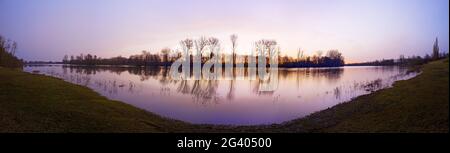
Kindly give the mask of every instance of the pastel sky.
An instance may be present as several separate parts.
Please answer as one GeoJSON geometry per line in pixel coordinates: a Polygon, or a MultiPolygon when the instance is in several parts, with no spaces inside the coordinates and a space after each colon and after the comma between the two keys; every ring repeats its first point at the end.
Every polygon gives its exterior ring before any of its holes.
{"type": "Polygon", "coordinates": [[[197,38],[201,36],[213,36],[220,39],[223,50],[230,52],[229,34],[238,34],[238,52],[243,54],[248,52],[254,42],[260,39],[276,39],[280,45],[283,54],[295,56],[297,48],[301,47],[309,56],[318,50],[326,51],[332,49],[337,49],[342,52],[348,62],[356,62],[387,58],[396,58],[400,55],[424,55],[431,52],[434,39],[438,37],[441,50],[448,51],[449,45],[449,0],[444,0],[0,0],[0,34],[19,43],[18,56],[26,60],[61,60],[65,54],[74,55],[90,53],[104,57],[136,55],[143,50],[156,52],[165,47],[177,49],[180,40],[187,38],[197,38]]]}

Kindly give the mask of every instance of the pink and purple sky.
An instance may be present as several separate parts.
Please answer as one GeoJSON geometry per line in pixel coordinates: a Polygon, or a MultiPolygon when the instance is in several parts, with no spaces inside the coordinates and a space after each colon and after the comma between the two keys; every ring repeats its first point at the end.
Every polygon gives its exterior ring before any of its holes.
{"type": "Polygon", "coordinates": [[[301,47],[309,56],[318,50],[326,51],[332,49],[337,49],[342,52],[348,62],[359,62],[387,58],[396,58],[400,55],[424,55],[431,52],[434,39],[438,37],[441,50],[447,52],[449,47],[449,0],[443,0],[38,0],[0,0],[0,34],[19,43],[18,56],[26,60],[61,60],[64,55],[74,55],[90,53],[104,57],[125,56],[139,53],[143,50],[156,52],[166,47],[177,49],[180,40],[187,38],[197,38],[201,36],[213,36],[221,39],[221,47],[226,52],[230,51],[229,35],[238,34],[238,52],[245,55],[252,47],[253,42],[263,38],[277,40],[280,45],[283,54],[295,56],[297,48],[301,47]]]}

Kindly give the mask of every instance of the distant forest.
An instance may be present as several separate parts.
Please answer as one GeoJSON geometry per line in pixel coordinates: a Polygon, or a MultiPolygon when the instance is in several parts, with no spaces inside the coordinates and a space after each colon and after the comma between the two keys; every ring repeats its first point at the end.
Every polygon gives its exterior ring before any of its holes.
{"type": "MultiPolygon", "coordinates": [[[[127,58],[121,56],[110,58],[102,58],[95,55],[87,54],[85,55],[81,54],[77,56],[66,56],[62,62],[64,64],[87,65],[121,65],[144,66],[169,66],[176,60],[182,56],[170,56],[166,54],[162,53],[158,54],[153,54],[146,51],[142,51],[142,53],[137,55],[133,55],[127,58]]],[[[344,65],[344,61],[341,53],[336,50],[329,50],[325,56],[309,56],[299,59],[287,56],[278,56],[279,63],[277,64],[281,67],[335,67],[344,65]]],[[[242,59],[237,61],[235,65],[240,63],[247,67],[249,55],[235,55],[236,59],[242,59]]],[[[210,59],[209,57],[203,57],[202,64],[206,61],[210,59]]],[[[225,62],[221,63],[225,65],[225,62]]],[[[224,59],[221,61],[225,61],[224,59]]]]}
{"type": "MultiPolygon", "coordinates": [[[[352,66],[379,66],[402,65],[418,65],[426,63],[430,61],[448,57],[448,53],[442,52],[439,51],[438,39],[437,37],[433,46],[431,55],[428,54],[422,57],[420,56],[407,56],[401,55],[396,59],[385,59],[360,63],[345,63],[343,54],[337,50],[330,50],[324,53],[323,51],[316,51],[313,55],[309,56],[305,55],[303,49],[298,49],[296,57],[286,55],[282,56],[278,44],[275,40],[262,39],[254,43],[255,48],[252,54],[257,55],[256,48],[262,48],[266,51],[265,55],[275,54],[273,53],[276,52],[278,56],[278,66],[291,68],[296,67],[329,67],[352,66]]],[[[103,58],[96,55],[89,54],[69,55],[64,55],[62,62],[43,62],[35,61],[28,62],[28,64],[35,64],[58,63],[76,65],[94,66],[97,65],[120,65],[139,66],[143,67],[148,66],[169,66],[178,59],[182,57],[182,51],[178,50],[173,50],[169,48],[165,48],[156,53],[152,53],[145,50],[138,54],[127,57],[120,56],[109,58],[103,58]]],[[[201,56],[201,63],[204,64],[214,56],[216,49],[220,48],[220,40],[214,37],[201,37],[198,39],[187,39],[180,41],[181,48],[187,50],[192,64],[194,53],[201,56]]],[[[226,58],[226,54],[222,53],[221,60],[222,64],[228,63],[232,63],[237,66],[248,66],[249,60],[252,58],[251,55],[240,55],[236,54],[237,44],[237,35],[230,35],[230,43],[232,48],[231,59],[226,58]]],[[[13,54],[15,51],[9,51],[9,54],[13,54]]],[[[269,63],[267,57],[265,62],[269,63]]]]}
{"type": "MultiPolygon", "coordinates": [[[[98,56],[90,54],[70,55],[65,55],[62,61],[63,64],[86,65],[121,65],[144,66],[170,66],[173,62],[182,57],[182,51],[166,48],[157,53],[151,53],[147,51],[142,51],[141,54],[133,55],[126,57],[119,56],[111,58],[102,58],[98,56]]],[[[299,49],[297,53],[297,57],[293,57],[285,55],[281,57],[278,44],[276,40],[263,39],[255,42],[255,50],[253,54],[257,55],[256,49],[261,47],[265,51],[264,55],[270,55],[277,51],[278,55],[278,67],[337,67],[345,65],[344,58],[338,50],[330,50],[325,53],[322,51],[317,51],[313,56],[305,56],[303,50],[299,49]]],[[[192,39],[186,39],[179,42],[182,48],[187,49],[191,60],[192,61],[195,51],[195,55],[200,55],[202,64],[214,57],[215,52],[217,48],[220,48],[220,40],[214,37],[202,37],[196,40],[192,39]]],[[[237,35],[230,35],[230,43],[232,47],[231,59],[226,59],[226,54],[222,53],[222,57],[220,60],[222,64],[231,63],[234,65],[248,66],[251,55],[240,55],[236,54],[237,40],[237,35]]],[[[269,63],[267,57],[266,59],[267,63],[269,63]]]]}

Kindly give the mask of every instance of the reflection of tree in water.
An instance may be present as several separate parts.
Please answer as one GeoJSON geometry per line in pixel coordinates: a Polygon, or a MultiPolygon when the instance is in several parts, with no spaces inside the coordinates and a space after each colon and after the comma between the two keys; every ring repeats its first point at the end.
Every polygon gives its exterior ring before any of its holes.
{"type": "Polygon", "coordinates": [[[160,75],[162,67],[133,67],[133,68],[129,68],[128,71],[131,74],[138,75],[140,76],[140,80],[143,81],[148,80],[150,78],[158,79],[156,78],[160,75]]]}
{"type": "Polygon", "coordinates": [[[324,79],[330,82],[330,83],[337,82],[340,78],[344,72],[344,68],[298,68],[294,69],[281,69],[278,71],[279,75],[279,78],[284,80],[287,79],[292,79],[292,80],[296,79],[299,84],[299,80],[305,78],[311,78],[315,80],[319,80],[324,79]]]}
{"type": "Polygon", "coordinates": [[[336,99],[340,99],[341,97],[341,88],[339,87],[337,87],[335,88],[333,93],[336,99]]]}
{"type": "Polygon", "coordinates": [[[169,74],[170,69],[166,68],[163,68],[160,74],[162,74],[157,76],[159,76],[157,80],[159,80],[160,83],[164,86],[170,83],[171,81],[168,76],[169,74]]]}
{"type": "Polygon", "coordinates": [[[258,79],[254,81],[251,82],[255,83],[253,85],[252,91],[259,96],[269,96],[273,95],[274,91],[275,90],[269,91],[265,91],[261,90],[261,87],[266,84],[267,84],[271,83],[269,81],[271,80],[262,80],[258,79]]]}
{"type": "Polygon", "coordinates": [[[99,89],[111,95],[117,95],[118,91],[125,91],[131,93],[136,93],[141,91],[142,89],[137,86],[134,82],[130,81],[126,81],[108,80],[97,80],[96,79],[95,84],[96,89],[99,89]]]}
{"type": "Polygon", "coordinates": [[[194,101],[195,102],[197,102],[201,104],[206,104],[217,103],[219,102],[219,98],[217,95],[218,81],[216,80],[197,80],[195,81],[197,85],[193,87],[191,94],[193,95],[194,101]]]}
{"type": "Polygon", "coordinates": [[[187,80],[181,80],[179,85],[177,89],[177,92],[185,94],[189,94],[190,92],[190,88],[189,84],[187,80]]]}
{"type": "MultiPolygon", "coordinates": [[[[140,67],[118,66],[81,66],[65,65],[62,72],[67,73],[67,68],[73,74],[71,82],[88,86],[92,79],[87,75],[94,75],[100,72],[109,72],[119,75],[124,72],[128,72],[130,74],[139,76],[142,82],[151,78],[159,81],[162,86],[160,89],[160,94],[164,96],[170,95],[170,89],[169,84],[173,84],[177,86],[176,91],[179,93],[192,95],[194,101],[203,104],[219,102],[219,97],[217,93],[219,82],[225,80],[172,80],[169,76],[170,67],[140,67]]],[[[302,78],[323,79],[330,81],[335,81],[339,79],[343,72],[343,68],[332,68],[328,69],[320,68],[302,68],[300,69],[279,69],[278,74],[278,79],[293,79],[297,78],[297,80],[302,78]]],[[[242,72],[244,78],[249,79],[253,75],[258,80],[250,80],[253,93],[259,96],[274,96],[274,91],[266,91],[261,89],[271,83],[270,80],[259,80],[257,72],[252,74],[246,69],[237,69],[233,69],[231,77],[229,81],[228,91],[225,96],[227,100],[233,100],[235,97],[236,71],[242,72]]],[[[115,80],[95,80],[96,88],[100,89],[109,94],[116,94],[120,89],[132,93],[136,92],[136,84],[131,81],[127,82],[118,82],[115,80]]],[[[225,76],[225,71],[222,69],[221,78],[230,77],[229,75],[225,76]]],[[[301,84],[297,81],[298,86],[301,84]]],[[[341,92],[333,92],[337,94],[341,92]]],[[[336,94],[337,97],[340,97],[336,94]]]]}
{"type": "Polygon", "coordinates": [[[143,81],[148,79],[148,78],[157,76],[161,75],[161,70],[165,70],[166,77],[167,75],[167,68],[157,66],[151,67],[140,67],[120,66],[88,66],[68,65],[64,65],[63,68],[64,69],[70,68],[69,69],[72,74],[75,70],[75,73],[84,74],[95,74],[99,72],[109,72],[114,73],[119,75],[123,72],[127,71],[128,73],[141,76],[141,80],[143,81]]]}
{"type": "Polygon", "coordinates": [[[371,67],[371,69],[377,71],[377,72],[379,71],[383,73],[384,72],[393,72],[395,69],[400,68],[402,67],[388,66],[374,66],[376,67],[371,67]]]}
{"type": "Polygon", "coordinates": [[[325,71],[322,70],[323,73],[319,72],[318,74],[322,74],[323,77],[326,78],[327,81],[331,83],[334,83],[338,81],[342,75],[344,71],[344,69],[342,68],[333,68],[329,69],[325,69],[325,71]]]}
{"type": "Polygon", "coordinates": [[[160,95],[165,96],[170,96],[170,88],[168,87],[161,87],[160,90],[160,95]]]}
{"type": "MultiPolygon", "coordinates": [[[[134,93],[140,91],[138,85],[142,88],[142,84],[129,81],[120,81],[103,79],[93,80],[92,76],[101,72],[107,72],[119,75],[123,72],[127,72],[130,74],[140,76],[140,80],[144,81],[149,79],[153,79],[159,82],[161,86],[160,91],[160,95],[165,96],[170,96],[171,87],[176,86],[176,92],[192,96],[193,102],[204,105],[211,104],[217,104],[223,99],[218,95],[219,81],[227,82],[224,80],[172,80],[169,76],[170,68],[160,67],[129,67],[107,66],[63,66],[62,75],[51,69],[41,71],[54,76],[59,77],[77,84],[94,87],[108,94],[115,95],[119,92],[125,92],[134,93]]],[[[297,87],[301,86],[302,80],[309,81],[327,81],[332,83],[338,81],[344,72],[344,68],[301,68],[297,69],[279,69],[278,74],[278,79],[283,80],[293,80],[297,79],[297,87]]],[[[335,87],[325,92],[337,99],[345,99],[349,97],[357,96],[362,91],[371,92],[385,87],[395,80],[403,79],[405,74],[400,74],[377,80],[372,80],[357,82],[347,82],[335,87]]],[[[253,93],[258,96],[268,96],[276,101],[280,98],[280,95],[274,95],[274,91],[265,91],[261,89],[271,82],[267,80],[258,80],[258,73],[251,74],[247,69],[242,69],[244,80],[250,81],[250,87],[253,93]],[[256,75],[256,80],[249,80],[250,75],[256,75]]],[[[232,76],[225,76],[224,72],[220,78],[229,77],[229,86],[226,90],[225,96],[226,100],[233,100],[235,96],[236,84],[237,77],[234,71],[232,76]]],[[[375,71],[393,71],[395,67],[377,67],[375,71]]]]}
{"type": "Polygon", "coordinates": [[[229,89],[227,95],[227,99],[229,100],[233,100],[235,95],[234,92],[235,94],[235,86],[234,88],[235,83],[235,79],[231,80],[230,79],[230,84],[229,89]]]}
{"type": "Polygon", "coordinates": [[[184,94],[188,94],[192,95],[193,100],[195,103],[204,104],[214,104],[219,102],[219,96],[217,95],[217,91],[219,83],[217,80],[195,80],[189,81],[185,80],[181,80],[178,85],[177,92],[184,94]]]}
{"type": "MultiPolygon", "coordinates": [[[[156,74],[152,71],[153,72],[146,71],[141,68],[133,67],[128,67],[106,66],[69,66],[65,65],[67,66],[63,66],[63,76],[59,76],[68,81],[78,84],[82,85],[87,86],[91,85],[91,75],[94,75],[99,72],[108,72],[120,75],[122,72],[127,71],[130,73],[138,74],[142,74],[143,76],[151,74],[156,74]],[[67,69],[69,69],[70,73],[67,73],[67,69]]],[[[94,82],[93,87],[111,95],[117,95],[120,90],[125,91],[132,93],[140,92],[143,89],[138,87],[132,80],[127,81],[123,81],[100,79],[92,81],[94,82]]]]}

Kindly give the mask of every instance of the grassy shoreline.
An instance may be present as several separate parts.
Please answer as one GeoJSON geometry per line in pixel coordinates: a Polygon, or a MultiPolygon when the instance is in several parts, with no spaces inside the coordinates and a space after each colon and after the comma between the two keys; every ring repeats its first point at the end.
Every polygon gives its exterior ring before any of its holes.
{"type": "Polygon", "coordinates": [[[0,132],[444,132],[448,132],[448,100],[449,96],[448,83],[449,64],[447,59],[426,64],[422,68],[423,73],[413,79],[396,82],[392,88],[384,89],[371,94],[358,97],[350,101],[310,115],[304,118],[289,121],[281,124],[249,126],[207,125],[193,124],[161,117],[157,115],[118,101],[109,100],[88,88],[72,84],[56,78],[22,72],[0,67],[0,132]]]}

